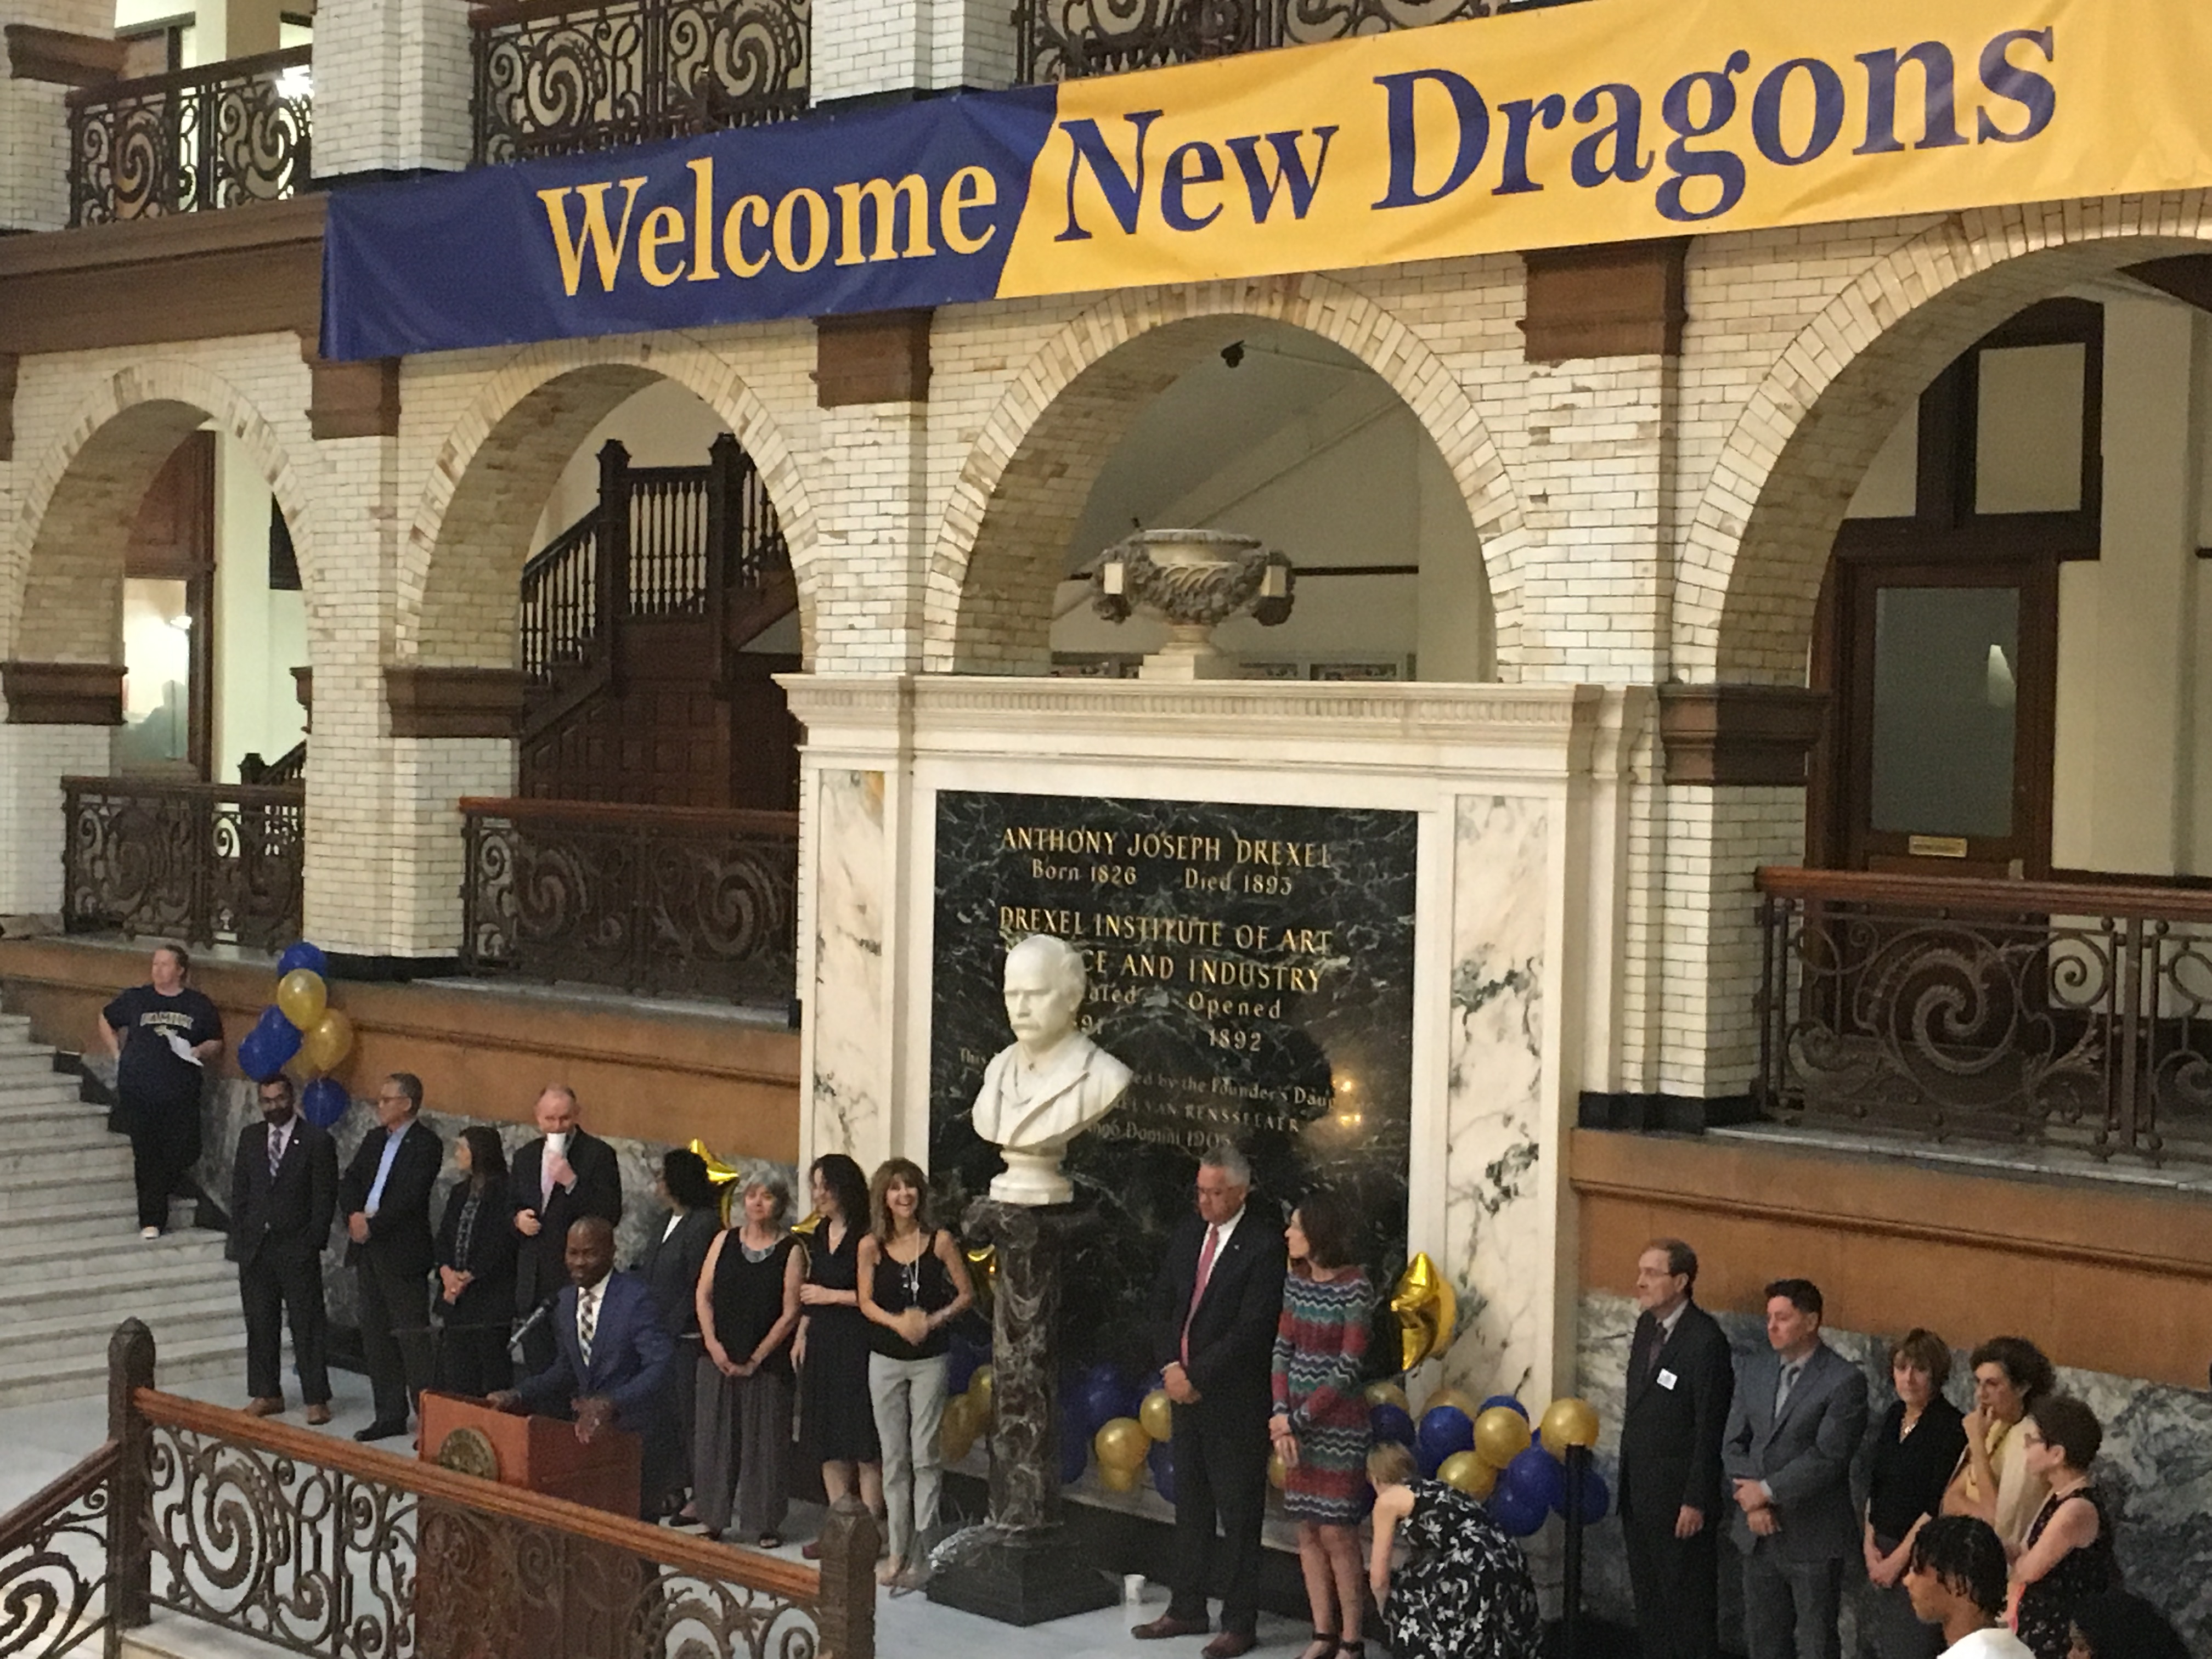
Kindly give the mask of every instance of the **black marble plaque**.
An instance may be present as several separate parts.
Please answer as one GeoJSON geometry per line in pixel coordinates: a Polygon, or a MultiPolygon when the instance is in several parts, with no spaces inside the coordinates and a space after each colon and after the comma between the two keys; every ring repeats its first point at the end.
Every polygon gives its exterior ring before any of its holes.
{"type": "Polygon", "coordinates": [[[1103,1225],[1089,1231],[1068,1261],[1063,1354],[1072,1364],[1110,1359],[1136,1376],[1147,1369],[1140,1310],[1170,1228],[1188,1210],[1199,1154],[1214,1140],[1232,1139],[1253,1163],[1258,1194],[1271,1215],[1324,1183],[1347,1197],[1362,1219],[1362,1250],[1370,1274],[1393,1276],[1405,1260],[1417,824],[1413,812],[944,791],[938,797],[931,1068],[932,1173],[947,1216],[960,1214],[1003,1165],[994,1148],[975,1134],[969,1115],[988,1060],[1011,1041],[1000,990],[1006,949],[1030,933],[1054,933],[1084,951],[1091,986],[1082,1019],[1092,1038],[1133,1068],[1134,1081],[1116,1112],[1077,1140],[1066,1163],[1082,1206],[1095,1206],[1103,1225]]]}

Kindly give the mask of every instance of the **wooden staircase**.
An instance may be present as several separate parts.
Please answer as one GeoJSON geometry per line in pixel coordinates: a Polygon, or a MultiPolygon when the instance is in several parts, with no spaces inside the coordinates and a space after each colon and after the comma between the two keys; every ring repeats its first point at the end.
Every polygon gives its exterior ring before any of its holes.
{"type": "Polygon", "coordinates": [[[771,674],[797,670],[798,656],[744,649],[797,608],[786,538],[757,469],[730,434],[714,441],[706,466],[636,468],[618,441],[601,449],[599,503],[526,565],[520,594],[524,666],[530,680],[521,736],[520,792],[524,797],[788,811],[796,801],[796,732],[771,674]]]}

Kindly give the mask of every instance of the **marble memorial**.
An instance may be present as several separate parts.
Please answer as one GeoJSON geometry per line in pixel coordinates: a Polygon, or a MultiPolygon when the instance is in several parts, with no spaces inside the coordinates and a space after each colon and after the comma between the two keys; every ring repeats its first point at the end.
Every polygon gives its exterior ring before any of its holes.
{"type": "Polygon", "coordinates": [[[1060,1168],[1068,1142],[1111,1111],[1128,1088],[1131,1071],[1078,1030],[1078,1016],[1088,988],[1082,953],[1049,933],[1033,933],[1016,943],[1006,953],[1003,994],[1008,1019],[1018,1039],[991,1059],[970,1115],[980,1138],[997,1146],[1007,1166],[990,1184],[991,1198],[1007,1203],[1036,1206],[1065,1204],[1073,1198],[1073,1188],[1060,1168]]]}

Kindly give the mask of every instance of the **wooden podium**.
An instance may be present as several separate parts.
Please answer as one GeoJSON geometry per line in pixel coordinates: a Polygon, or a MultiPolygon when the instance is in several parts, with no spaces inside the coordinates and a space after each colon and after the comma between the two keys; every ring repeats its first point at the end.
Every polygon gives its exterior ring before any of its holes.
{"type": "MultiPolygon", "coordinates": [[[[635,1556],[574,1532],[425,1499],[418,1514],[416,1596],[416,1650],[422,1659],[619,1659],[629,1651],[640,1590],[650,1580],[650,1569],[635,1556]]],[[[501,1413],[482,1401],[426,1391],[421,1397],[420,1458],[452,1469],[635,1520],[639,1509],[641,1443],[636,1436],[609,1428],[583,1445],[569,1421],[501,1413]]]]}

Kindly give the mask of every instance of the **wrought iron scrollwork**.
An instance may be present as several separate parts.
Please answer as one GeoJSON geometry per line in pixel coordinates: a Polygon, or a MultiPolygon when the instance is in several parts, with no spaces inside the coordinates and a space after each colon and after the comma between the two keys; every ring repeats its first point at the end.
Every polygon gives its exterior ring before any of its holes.
{"type": "Polygon", "coordinates": [[[179,938],[191,943],[231,943],[258,950],[279,948],[300,935],[303,905],[304,790],[300,787],[235,787],[82,777],[65,779],[64,925],[70,932],[110,932],[179,938]]]}
{"type": "Polygon", "coordinates": [[[279,199],[296,193],[311,179],[310,48],[299,47],[78,90],[70,94],[71,225],[94,224],[279,199]]]}
{"type": "Polygon", "coordinates": [[[789,118],[806,111],[811,27],[809,0],[615,0],[598,6],[523,3],[479,8],[475,14],[475,158],[479,165],[612,147],[789,118]]]}
{"type": "Polygon", "coordinates": [[[1018,80],[1026,84],[1053,82],[1228,56],[1283,46],[1308,44],[1480,17],[1514,8],[1496,0],[1021,0],[1016,10],[1018,80]]]}
{"type": "Polygon", "coordinates": [[[557,803],[465,802],[467,847],[464,960],[477,971],[509,970],[535,979],[614,985],[633,992],[675,993],[780,1005],[792,995],[795,981],[797,849],[795,818],[781,814],[557,803]]]}

